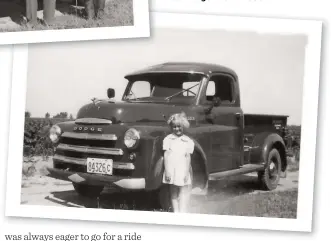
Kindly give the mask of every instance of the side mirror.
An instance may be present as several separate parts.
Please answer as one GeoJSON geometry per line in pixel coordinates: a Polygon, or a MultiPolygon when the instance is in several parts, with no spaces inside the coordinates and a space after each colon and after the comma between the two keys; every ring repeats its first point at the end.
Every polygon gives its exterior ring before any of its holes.
{"type": "Polygon", "coordinates": [[[107,91],[108,98],[112,98],[115,97],[115,90],[111,88],[110,87],[107,91]]]}
{"type": "Polygon", "coordinates": [[[218,97],[217,97],[213,99],[213,106],[216,107],[220,106],[221,102],[221,99],[218,97]]]}
{"type": "Polygon", "coordinates": [[[211,105],[206,109],[205,110],[205,114],[208,115],[209,115],[214,107],[216,107],[220,106],[221,102],[221,99],[218,97],[214,97],[216,98],[213,98],[211,105]]]}

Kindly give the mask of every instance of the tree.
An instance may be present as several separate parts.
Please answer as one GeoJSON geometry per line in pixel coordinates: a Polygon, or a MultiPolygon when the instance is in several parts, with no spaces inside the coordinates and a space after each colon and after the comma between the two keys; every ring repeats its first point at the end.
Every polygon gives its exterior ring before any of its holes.
{"type": "Polygon", "coordinates": [[[48,119],[50,118],[50,114],[48,112],[45,114],[45,118],[48,119]]]}
{"type": "Polygon", "coordinates": [[[30,118],[31,117],[31,113],[29,111],[25,111],[25,118],[30,118]]]}
{"type": "Polygon", "coordinates": [[[72,120],[74,120],[73,115],[71,113],[69,119],[72,120]]]}
{"type": "Polygon", "coordinates": [[[60,112],[60,113],[52,117],[54,118],[58,118],[67,119],[68,117],[68,113],[66,112],[60,112]]]}

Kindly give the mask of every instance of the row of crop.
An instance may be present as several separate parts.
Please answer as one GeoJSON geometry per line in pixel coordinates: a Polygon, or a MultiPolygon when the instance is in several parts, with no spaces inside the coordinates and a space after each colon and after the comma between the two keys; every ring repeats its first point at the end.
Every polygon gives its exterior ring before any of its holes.
{"type": "Polygon", "coordinates": [[[66,121],[66,119],[34,118],[25,118],[24,132],[23,149],[23,156],[37,156],[35,155],[44,156],[51,156],[53,153],[53,147],[51,142],[49,138],[49,131],[51,126],[59,122],[66,121]]]}

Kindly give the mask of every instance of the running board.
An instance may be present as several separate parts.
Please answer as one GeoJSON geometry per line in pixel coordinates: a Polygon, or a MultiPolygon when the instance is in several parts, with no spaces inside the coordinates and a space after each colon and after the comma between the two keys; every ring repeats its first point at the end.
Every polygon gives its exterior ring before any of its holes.
{"type": "Polygon", "coordinates": [[[253,172],[262,170],[265,168],[264,165],[265,164],[247,164],[240,167],[241,168],[231,170],[214,173],[210,174],[209,176],[209,180],[217,180],[221,179],[225,177],[237,175],[245,174],[253,172]]]}

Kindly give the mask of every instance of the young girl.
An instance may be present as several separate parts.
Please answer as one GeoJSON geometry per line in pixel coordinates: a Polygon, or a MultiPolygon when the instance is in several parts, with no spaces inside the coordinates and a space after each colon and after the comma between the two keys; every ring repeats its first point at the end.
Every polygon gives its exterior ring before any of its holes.
{"type": "Polygon", "coordinates": [[[163,176],[163,183],[170,184],[170,192],[172,207],[174,212],[185,212],[187,203],[187,199],[189,194],[189,190],[192,183],[191,156],[194,150],[194,143],[188,136],[184,135],[184,128],[189,128],[189,123],[184,112],[179,114],[174,114],[169,118],[168,123],[171,129],[172,133],[165,137],[163,144],[164,156],[164,160],[165,170],[163,176]]]}

